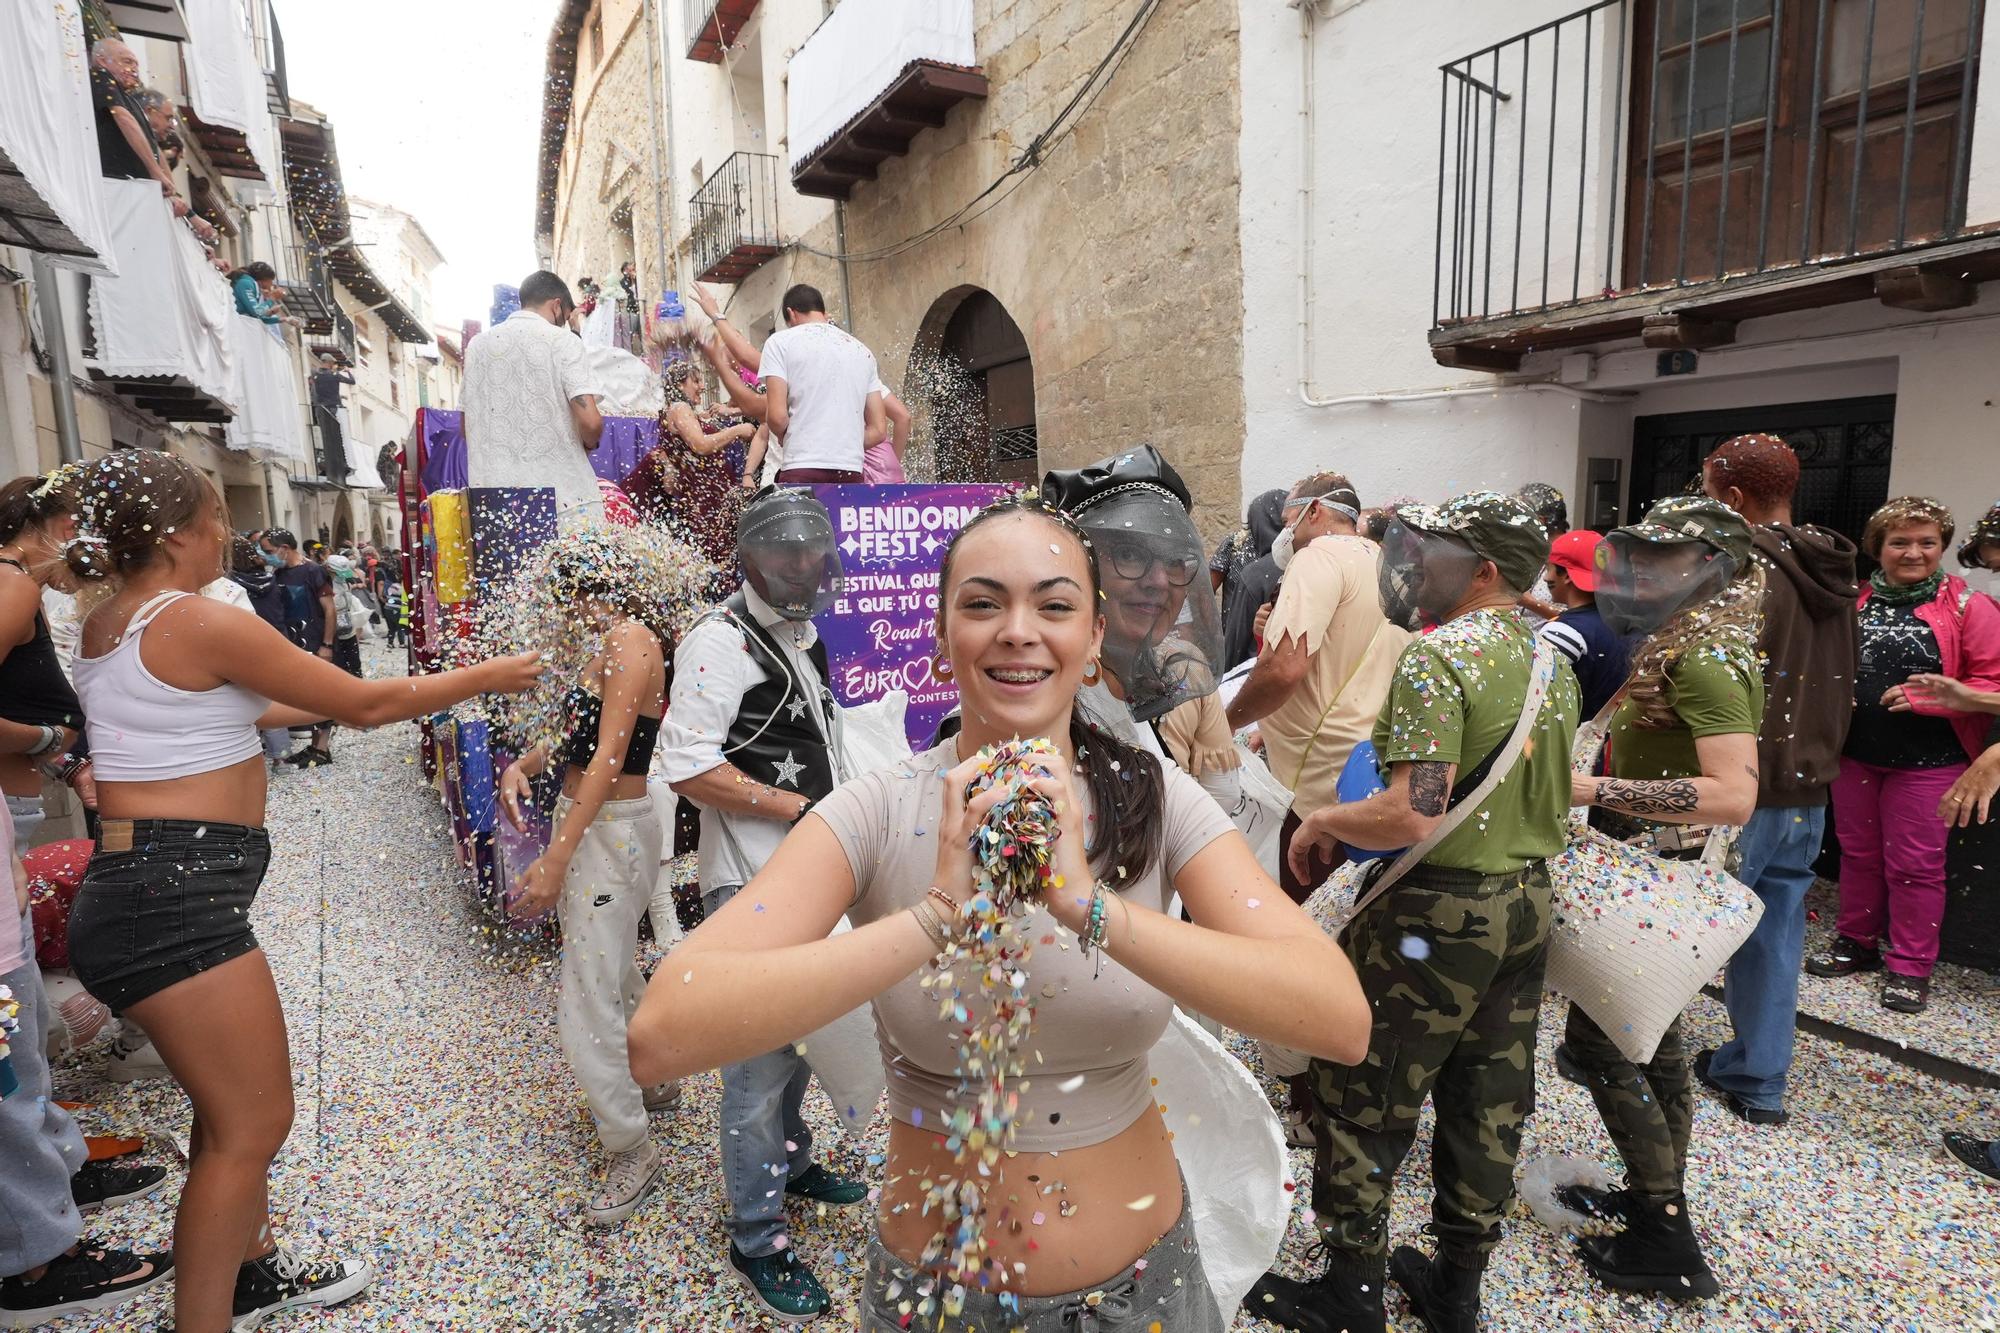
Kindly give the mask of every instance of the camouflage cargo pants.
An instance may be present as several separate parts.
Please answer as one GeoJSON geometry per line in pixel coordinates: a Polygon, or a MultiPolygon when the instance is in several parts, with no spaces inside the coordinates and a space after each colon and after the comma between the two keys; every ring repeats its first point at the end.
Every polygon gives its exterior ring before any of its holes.
{"type": "Polygon", "coordinates": [[[1656,1199],[1681,1194],[1693,1115],[1692,1083],[1679,1018],[1669,1026],[1651,1060],[1642,1066],[1631,1063],[1617,1046],[1579,1006],[1571,1004],[1562,1044],[1588,1078],[1586,1085],[1625,1164],[1629,1189],[1656,1199]]]}
{"type": "Polygon", "coordinates": [[[1342,942],[1376,1014],[1368,1057],[1354,1068],[1313,1061],[1315,1159],[1312,1204],[1327,1241],[1351,1253],[1380,1254],[1386,1249],[1390,1190],[1414,1138],[1420,1110],[1428,1094],[1436,1106],[1433,1219],[1441,1242],[1463,1252],[1485,1253],[1499,1240],[1501,1215],[1511,1198],[1522,1127],[1534,1106],[1534,1055],[1550,916],[1550,884],[1545,863],[1535,862],[1517,873],[1492,875],[1420,865],[1367,909],[1345,932],[1342,942]]]}

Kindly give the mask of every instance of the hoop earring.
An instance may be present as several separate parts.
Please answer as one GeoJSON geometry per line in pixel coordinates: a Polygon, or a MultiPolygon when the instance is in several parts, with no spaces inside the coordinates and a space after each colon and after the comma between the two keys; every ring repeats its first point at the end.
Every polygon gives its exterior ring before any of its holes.
{"type": "Polygon", "coordinates": [[[940,684],[949,684],[953,679],[953,671],[949,659],[943,658],[933,659],[930,669],[930,673],[934,681],[940,684]]]}
{"type": "Polygon", "coordinates": [[[1081,683],[1087,686],[1095,686],[1101,681],[1102,673],[1098,659],[1092,658],[1085,673],[1081,678],[1081,683]]]}

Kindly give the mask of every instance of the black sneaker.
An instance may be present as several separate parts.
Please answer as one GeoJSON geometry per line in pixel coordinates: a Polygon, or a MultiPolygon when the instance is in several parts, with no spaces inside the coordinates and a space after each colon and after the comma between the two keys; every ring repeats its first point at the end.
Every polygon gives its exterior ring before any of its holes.
{"type": "Polygon", "coordinates": [[[334,762],[330,752],[316,747],[307,747],[279,761],[297,769],[307,769],[324,766],[329,766],[334,762]]]}
{"type": "Polygon", "coordinates": [[[1927,1007],[1931,978],[1890,974],[1882,987],[1880,1001],[1882,1007],[1895,1011],[1910,1014],[1922,1013],[1927,1007]]]}
{"type": "Polygon", "coordinates": [[[254,1330],[269,1316],[290,1309],[338,1306],[359,1296],[372,1283],[373,1269],[366,1261],[350,1260],[318,1264],[307,1263],[281,1247],[262,1257],[241,1265],[237,1279],[233,1307],[235,1330],[254,1330]]]}
{"type": "Polygon", "coordinates": [[[121,1167],[102,1162],[86,1162],[71,1178],[72,1199],[79,1212],[88,1212],[125,1203],[152,1194],[160,1188],[167,1176],[166,1169],[157,1166],[121,1167]]]}
{"type": "Polygon", "coordinates": [[[74,1253],[56,1256],[40,1279],[30,1282],[16,1276],[0,1281],[0,1328],[33,1328],[65,1316],[109,1309],[126,1302],[172,1277],[173,1265],[171,1254],[137,1254],[120,1249],[92,1248],[86,1239],[76,1246],[74,1253]]]}
{"type": "Polygon", "coordinates": [[[1697,1081],[1717,1095],[1731,1112],[1749,1124],[1764,1126],[1781,1126],[1788,1122],[1788,1114],[1781,1108],[1763,1108],[1750,1105],[1742,1097],[1715,1080],[1710,1073],[1710,1065],[1717,1050],[1708,1049],[1697,1052],[1691,1067],[1697,1081]]]}
{"type": "Polygon", "coordinates": [[[1570,1212],[1601,1222],[1608,1222],[1623,1227],[1628,1221],[1632,1211],[1632,1202],[1628,1189],[1607,1189],[1581,1183],[1557,1186],[1553,1195],[1558,1204],[1570,1212]]]}
{"type": "Polygon", "coordinates": [[[1943,1136],[1944,1147],[1955,1157],[1976,1171],[1996,1181],[2000,1181],[2000,1151],[1996,1151],[1996,1142],[1977,1138],[1957,1132],[1946,1132],[1943,1136]]]}
{"type": "Polygon", "coordinates": [[[1809,975],[1826,978],[1838,977],[1882,969],[1883,962],[1879,949],[1845,936],[1836,936],[1834,943],[1826,950],[1806,960],[1804,968],[1809,975]]]}

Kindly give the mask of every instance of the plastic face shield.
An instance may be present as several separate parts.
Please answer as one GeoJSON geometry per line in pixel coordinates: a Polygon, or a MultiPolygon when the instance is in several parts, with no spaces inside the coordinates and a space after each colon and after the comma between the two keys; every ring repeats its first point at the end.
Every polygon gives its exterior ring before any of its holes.
{"type": "Polygon", "coordinates": [[[738,553],[748,584],[788,621],[807,621],[828,608],[841,589],[842,567],[831,524],[823,508],[810,499],[795,504],[770,500],[757,502],[764,511],[747,513],[739,534],[738,553]]]}
{"type": "Polygon", "coordinates": [[[1607,535],[1597,553],[1598,583],[1596,606],[1608,626],[1619,635],[1652,635],[1682,610],[1719,594],[1736,574],[1735,560],[1703,541],[1660,542],[1652,541],[1617,530],[1607,535]]]}
{"type": "Polygon", "coordinates": [[[1483,560],[1462,538],[1409,527],[1401,521],[1392,521],[1384,535],[1378,567],[1378,590],[1384,614],[1391,623],[1413,632],[1444,620],[1463,601],[1483,560]]]}
{"type": "Polygon", "coordinates": [[[1077,520],[1090,539],[1098,560],[1106,625],[1102,663],[1125,691],[1127,704],[1137,721],[1149,721],[1216,690],[1223,650],[1219,606],[1208,575],[1204,546],[1186,513],[1171,496],[1138,490],[1087,509],[1077,520]]]}

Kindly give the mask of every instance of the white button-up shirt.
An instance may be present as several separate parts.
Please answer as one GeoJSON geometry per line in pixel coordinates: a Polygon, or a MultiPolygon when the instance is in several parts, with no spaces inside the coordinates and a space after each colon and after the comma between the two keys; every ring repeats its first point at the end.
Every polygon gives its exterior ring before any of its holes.
{"type": "Polygon", "coordinates": [[[602,492],[571,418],[571,400],[600,394],[582,339],[523,309],[477,337],[467,347],[463,385],[468,485],[475,487],[554,487],[559,518],[566,527],[581,518],[602,518],[602,492]]]}
{"type": "MultiPolygon", "coordinates": [[[[729,762],[724,747],[745,695],[770,678],[742,632],[727,620],[717,616],[692,628],[675,649],[668,711],[663,721],[656,763],[668,783],[684,782],[729,762]]],[[[700,884],[704,892],[745,883],[767,862],[790,830],[790,805],[766,818],[701,807],[700,884]]],[[[810,621],[795,624],[786,620],[746,584],[745,600],[756,623],[770,632],[799,682],[807,686],[807,706],[822,736],[828,735],[828,720],[821,708],[824,683],[808,653],[818,637],[810,621]]]]}

